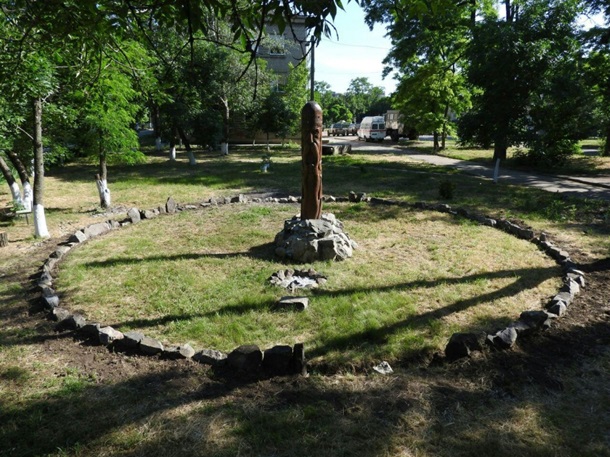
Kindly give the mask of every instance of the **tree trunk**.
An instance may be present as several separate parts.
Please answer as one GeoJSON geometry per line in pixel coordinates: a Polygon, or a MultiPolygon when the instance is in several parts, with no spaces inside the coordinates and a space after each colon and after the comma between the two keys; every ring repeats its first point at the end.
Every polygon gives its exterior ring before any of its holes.
{"type": "Polygon", "coordinates": [[[107,184],[107,165],[106,154],[100,151],[99,162],[99,172],[96,176],[96,184],[100,200],[100,204],[101,208],[106,209],[111,206],[111,196],[110,191],[107,184]]]}
{"type": "Polygon", "coordinates": [[[15,207],[20,209],[24,207],[21,192],[18,184],[14,178],[10,169],[4,159],[0,156],[0,169],[11,191],[13,203],[15,207]]]}
{"type": "Polygon", "coordinates": [[[29,180],[29,176],[23,162],[19,159],[18,155],[11,151],[6,151],[7,156],[15,168],[18,174],[22,184],[23,191],[23,195],[22,200],[24,208],[29,211],[32,209],[33,199],[33,193],[31,185],[29,180]]]}
{"type": "Polygon", "coordinates": [[[221,99],[223,110],[223,122],[222,131],[221,150],[221,154],[225,155],[229,155],[229,143],[228,145],[229,133],[230,110],[229,107],[228,100],[224,99],[221,99]]]}
{"type": "Polygon", "coordinates": [[[602,156],[606,157],[610,156],[610,124],[608,124],[606,128],[606,135],[604,147],[602,152],[602,156]]]}
{"type": "Polygon", "coordinates": [[[34,134],[33,138],[35,175],[34,179],[33,208],[34,218],[35,236],[41,238],[46,238],[50,237],[47,226],[43,200],[44,190],[44,162],[42,136],[42,101],[40,97],[33,100],[34,124],[34,134]]]}
{"type": "Polygon", "coordinates": [[[438,131],[435,130],[433,134],[433,150],[435,153],[438,152],[439,148],[439,135],[438,131]]]}
{"type": "Polygon", "coordinates": [[[7,232],[0,232],[0,247],[4,247],[8,245],[8,236],[7,232]]]}
{"type": "Polygon", "coordinates": [[[155,103],[151,103],[151,114],[155,139],[156,151],[162,151],[161,129],[160,112],[159,106],[155,103]]]}
{"type": "Polygon", "coordinates": [[[176,160],[176,128],[172,126],[169,148],[170,148],[169,155],[170,161],[175,162],[176,160]]]}
{"type": "Polygon", "coordinates": [[[507,142],[505,136],[504,138],[500,138],[495,140],[494,145],[494,152],[493,159],[495,160],[499,159],[501,160],[505,160],[507,156],[507,142]]]}
{"type": "Polygon", "coordinates": [[[446,147],[447,130],[447,126],[449,114],[449,104],[446,104],[445,107],[443,119],[442,133],[441,136],[441,148],[444,150],[446,147]]]}
{"type": "Polygon", "coordinates": [[[178,127],[178,132],[186,150],[188,158],[189,158],[189,165],[196,165],[197,163],[193,152],[192,151],[190,143],[184,131],[181,127],[178,127]]]}

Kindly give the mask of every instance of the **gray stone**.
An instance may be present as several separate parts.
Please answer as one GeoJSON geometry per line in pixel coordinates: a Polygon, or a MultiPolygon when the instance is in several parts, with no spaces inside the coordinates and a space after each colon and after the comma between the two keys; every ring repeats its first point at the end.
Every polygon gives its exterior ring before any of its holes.
{"type": "Polygon", "coordinates": [[[579,284],[575,281],[571,279],[565,277],[565,281],[563,285],[560,289],[560,292],[565,292],[569,293],[572,298],[580,293],[580,288],[579,284]]]}
{"type": "Polygon", "coordinates": [[[483,336],[472,333],[454,333],[451,337],[445,349],[445,355],[448,360],[451,361],[470,356],[472,351],[482,351],[481,339],[485,337],[483,336]]]}
{"type": "Polygon", "coordinates": [[[129,349],[135,349],[139,347],[140,343],[145,337],[142,333],[135,331],[129,331],[124,333],[124,338],[121,340],[120,345],[122,348],[129,349]]]}
{"type": "Polygon", "coordinates": [[[70,247],[65,245],[61,245],[63,246],[58,246],[56,250],[50,255],[51,258],[60,259],[70,250],[70,247]]]}
{"type": "Polygon", "coordinates": [[[109,326],[104,327],[99,329],[98,337],[100,344],[107,346],[118,340],[122,340],[124,336],[121,332],[109,326]]]}
{"type": "Polygon", "coordinates": [[[231,198],[231,203],[246,203],[248,202],[248,198],[242,194],[237,195],[239,196],[235,196],[231,198]]]}
{"type": "Polygon", "coordinates": [[[309,298],[302,296],[295,297],[291,296],[285,296],[281,297],[276,306],[281,309],[303,311],[307,309],[309,305],[309,298]]]}
{"type": "Polygon", "coordinates": [[[504,329],[497,332],[496,334],[487,336],[487,341],[493,346],[499,349],[508,349],[512,347],[515,343],[518,335],[516,330],[512,327],[508,327],[504,329]]]}
{"type": "Polygon", "coordinates": [[[88,238],[82,230],[80,230],[71,235],[71,236],[68,241],[70,242],[77,243],[81,243],[86,242],[88,238]]]}
{"type": "Polygon", "coordinates": [[[550,327],[549,317],[548,313],[542,310],[534,310],[530,311],[525,311],[520,314],[519,320],[525,323],[531,327],[535,329],[542,329],[550,327]]]}
{"type": "Polygon", "coordinates": [[[139,209],[134,207],[132,207],[134,208],[129,209],[127,213],[128,217],[131,221],[132,223],[136,223],[140,222],[141,218],[139,209]]]}
{"type": "Polygon", "coordinates": [[[88,323],[79,329],[79,333],[84,336],[90,338],[98,338],[99,332],[101,327],[99,323],[88,323]]]}
{"type": "Polygon", "coordinates": [[[438,204],[433,207],[436,211],[447,213],[451,212],[451,208],[449,205],[445,204],[438,204]]]}
{"type": "Polygon", "coordinates": [[[119,221],[113,220],[108,221],[108,223],[110,226],[111,230],[117,229],[121,227],[121,225],[119,221]]]}
{"type": "Polygon", "coordinates": [[[551,300],[551,304],[553,304],[557,302],[562,302],[567,306],[571,305],[572,299],[572,295],[568,292],[560,292],[554,296],[551,300]]]}
{"type": "Polygon", "coordinates": [[[166,214],[167,212],[167,210],[165,206],[159,206],[158,209],[159,214],[166,214]]]}
{"type": "Polygon", "coordinates": [[[559,301],[559,302],[554,303],[548,308],[548,312],[555,315],[559,317],[563,316],[567,310],[567,307],[564,302],[559,301]]]}
{"type": "Polygon", "coordinates": [[[307,365],[305,355],[304,345],[302,343],[298,343],[294,345],[293,351],[293,355],[291,363],[291,372],[295,374],[307,375],[307,365]]]}
{"type": "Polygon", "coordinates": [[[163,352],[164,348],[161,342],[155,339],[148,337],[144,337],[140,342],[140,348],[141,352],[147,355],[153,355],[158,354],[163,352]]]}
{"type": "Polygon", "coordinates": [[[365,193],[358,193],[351,191],[350,190],[348,197],[349,201],[352,202],[360,202],[365,201],[367,197],[365,193]]]}
{"type": "Polygon", "coordinates": [[[51,319],[57,322],[60,322],[68,318],[71,314],[67,309],[57,306],[52,309],[49,315],[51,319]]]}
{"type": "Polygon", "coordinates": [[[50,272],[46,271],[43,271],[37,283],[38,286],[44,286],[42,285],[52,286],[53,278],[50,272]]]}
{"type": "Polygon", "coordinates": [[[517,332],[518,335],[526,335],[532,333],[537,329],[535,325],[531,325],[533,324],[520,320],[516,320],[518,321],[513,322],[508,326],[512,328],[517,332]]]}
{"type": "Polygon", "coordinates": [[[170,347],[164,349],[163,353],[165,357],[172,359],[189,359],[193,357],[195,353],[194,349],[188,344],[183,345],[170,347]]]}
{"type": "Polygon", "coordinates": [[[293,350],[291,346],[285,345],[279,345],[272,348],[265,350],[262,362],[263,369],[272,374],[286,374],[290,372],[293,354],[293,350]]]}
{"type": "Polygon", "coordinates": [[[43,267],[43,271],[52,272],[59,259],[55,258],[48,258],[44,263],[42,269],[43,267]]]}
{"type": "Polygon", "coordinates": [[[575,282],[582,288],[585,288],[586,284],[584,273],[580,274],[575,272],[579,270],[572,270],[567,273],[566,278],[575,282]]]}
{"type": "Polygon", "coordinates": [[[242,345],[228,354],[227,363],[230,367],[238,371],[245,372],[254,372],[259,368],[263,358],[263,354],[257,345],[242,345]]]}
{"type": "Polygon", "coordinates": [[[43,285],[39,286],[40,289],[43,297],[50,297],[56,295],[56,294],[55,290],[51,287],[46,285],[43,285]]]}
{"type": "Polygon", "coordinates": [[[42,296],[41,299],[42,305],[44,309],[51,311],[59,306],[60,301],[58,296],[56,295],[53,295],[49,296],[42,296]]]}
{"type": "Polygon", "coordinates": [[[176,202],[175,201],[172,197],[169,197],[166,202],[165,209],[166,207],[166,212],[169,214],[173,214],[176,212],[177,206],[176,202]]]}
{"type": "Polygon", "coordinates": [[[227,354],[223,353],[223,352],[211,349],[203,349],[203,350],[193,355],[193,360],[194,360],[200,363],[216,366],[220,365],[226,362],[227,354]]]}
{"type": "Polygon", "coordinates": [[[67,318],[61,321],[55,326],[55,330],[57,331],[72,330],[76,330],[80,329],[86,325],[86,319],[81,315],[76,313],[67,317],[67,318]]]}
{"type": "Polygon", "coordinates": [[[84,230],[85,235],[89,238],[97,237],[111,230],[110,225],[106,222],[101,222],[103,223],[98,223],[87,226],[84,230]]]}
{"type": "Polygon", "coordinates": [[[285,221],[284,229],[275,236],[276,254],[282,258],[288,259],[300,263],[309,263],[319,260],[344,260],[352,255],[352,241],[347,234],[343,232],[343,224],[331,214],[324,214],[320,219],[310,220],[302,220],[296,217],[290,220],[285,221]]]}
{"type": "Polygon", "coordinates": [[[152,219],[158,216],[158,211],[153,209],[150,209],[141,211],[140,212],[141,219],[152,219]]]}
{"type": "Polygon", "coordinates": [[[373,370],[377,372],[378,373],[385,375],[392,374],[393,370],[387,361],[383,361],[377,365],[373,367],[373,370]]]}

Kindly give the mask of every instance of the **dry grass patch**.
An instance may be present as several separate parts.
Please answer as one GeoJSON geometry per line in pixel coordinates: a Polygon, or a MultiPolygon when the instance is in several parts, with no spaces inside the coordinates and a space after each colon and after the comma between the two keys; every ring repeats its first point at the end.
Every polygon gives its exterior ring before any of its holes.
{"type": "Polygon", "coordinates": [[[321,289],[303,292],[311,297],[310,309],[306,313],[277,312],[272,305],[287,292],[268,284],[267,279],[273,272],[287,267],[274,259],[272,241],[284,222],[299,209],[276,205],[234,205],[195,212],[186,212],[131,226],[88,243],[72,253],[62,266],[57,285],[67,307],[84,313],[88,319],[116,326],[122,330],[139,330],[173,344],[188,342],[195,347],[209,347],[229,351],[241,344],[257,344],[263,347],[304,342],[316,362],[367,364],[380,358],[394,360],[441,348],[452,332],[460,330],[487,330],[516,318],[523,309],[538,309],[541,301],[555,292],[559,284],[559,268],[532,245],[496,230],[437,213],[358,205],[330,207],[360,246],[352,259],[341,263],[317,262],[311,266],[328,276],[329,282],[321,289]]]}

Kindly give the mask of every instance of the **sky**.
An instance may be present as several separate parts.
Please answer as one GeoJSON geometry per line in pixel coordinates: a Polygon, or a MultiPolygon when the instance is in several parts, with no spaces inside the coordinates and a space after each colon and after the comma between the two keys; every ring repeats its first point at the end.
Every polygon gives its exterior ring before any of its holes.
{"type": "Polygon", "coordinates": [[[358,77],[366,77],[373,85],[384,88],[386,95],[390,95],[396,88],[396,83],[390,74],[383,80],[382,75],[384,66],[382,62],[391,48],[390,40],[384,37],[386,30],[378,23],[371,32],[364,21],[364,12],[353,0],[344,4],[345,11],[339,10],[333,23],[337,30],[338,37],[333,33],[331,39],[324,37],[315,51],[315,80],[328,82],[334,92],[345,93],[351,81],[358,77]]]}
{"type": "MultiPolygon", "coordinates": [[[[352,79],[359,77],[366,77],[373,85],[383,87],[387,96],[396,90],[396,82],[390,73],[384,80],[382,74],[384,66],[382,62],[391,48],[391,41],[385,37],[386,32],[384,27],[380,24],[376,24],[372,32],[364,22],[364,11],[352,0],[344,5],[344,10],[339,10],[333,23],[337,30],[338,37],[335,33],[329,38],[324,37],[315,51],[315,80],[328,82],[334,92],[345,93],[352,79]]],[[[596,25],[602,25],[604,21],[601,15],[591,17],[581,17],[580,24],[586,28],[596,25]]]]}

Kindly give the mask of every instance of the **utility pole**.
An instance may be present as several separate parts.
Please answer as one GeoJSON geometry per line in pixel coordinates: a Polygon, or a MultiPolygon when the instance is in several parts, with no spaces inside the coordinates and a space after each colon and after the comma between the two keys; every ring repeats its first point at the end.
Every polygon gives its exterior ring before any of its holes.
{"type": "Polygon", "coordinates": [[[312,37],[311,44],[311,62],[310,75],[311,79],[310,88],[310,101],[314,101],[314,97],[315,91],[314,92],[315,80],[315,41],[312,37]]]}

